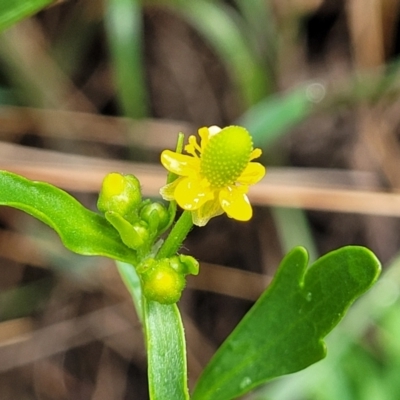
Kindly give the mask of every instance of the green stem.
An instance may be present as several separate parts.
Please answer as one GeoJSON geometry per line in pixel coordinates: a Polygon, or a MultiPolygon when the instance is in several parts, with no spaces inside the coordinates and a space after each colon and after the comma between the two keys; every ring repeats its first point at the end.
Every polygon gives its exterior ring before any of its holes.
{"type": "MultiPolygon", "coordinates": [[[[186,345],[180,312],[176,304],[164,305],[143,298],[144,322],[146,338],[148,362],[149,391],[151,400],[190,400],[187,385],[186,345]],[[167,356],[172,354],[173,357],[167,356]]],[[[174,226],[157,254],[155,259],[160,259],[170,257],[176,254],[193,225],[191,212],[185,210],[174,226]]]]}
{"type": "Polygon", "coordinates": [[[170,257],[176,254],[193,225],[191,211],[184,211],[176,223],[173,227],[170,233],[161,247],[157,255],[156,254],[156,259],[160,259],[170,257]]]}

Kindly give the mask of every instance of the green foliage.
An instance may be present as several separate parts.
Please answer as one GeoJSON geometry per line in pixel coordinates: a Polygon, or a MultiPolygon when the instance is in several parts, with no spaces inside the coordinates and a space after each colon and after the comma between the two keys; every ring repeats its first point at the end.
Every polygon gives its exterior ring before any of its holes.
{"type": "Polygon", "coordinates": [[[397,400],[400,387],[400,383],[398,379],[399,363],[399,344],[400,325],[395,321],[400,321],[400,303],[399,299],[400,275],[400,258],[396,257],[386,268],[385,272],[371,290],[356,302],[347,313],[346,317],[332,332],[327,338],[329,353],[324,361],[296,374],[289,375],[281,379],[277,380],[258,390],[252,399],[262,400],[269,398],[276,400],[334,400],[338,399],[351,400],[364,400],[369,397],[363,397],[364,388],[369,387],[371,395],[375,393],[375,398],[391,400],[397,400]]]}
{"type": "Polygon", "coordinates": [[[248,106],[257,102],[262,99],[269,90],[269,84],[266,72],[253,51],[251,44],[244,33],[244,27],[245,21],[241,20],[240,15],[236,14],[233,9],[218,3],[200,0],[198,1],[185,1],[175,0],[168,6],[173,6],[175,11],[180,15],[200,33],[216,52],[231,74],[231,77],[239,92],[245,105],[248,106]]]}
{"type": "Polygon", "coordinates": [[[24,317],[38,311],[38,309],[46,303],[53,287],[54,283],[51,278],[43,278],[39,280],[17,287],[6,290],[0,290],[0,321],[24,317]]]}
{"type": "MultiPolygon", "coordinates": [[[[306,271],[307,257],[303,249],[297,248],[284,259],[274,281],[220,349],[204,372],[193,395],[194,399],[229,399],[245,393],[266,380],[304,368],[325,356],[324,336],[338,323],[351,303],[375,281],[379,272],[379,263],[370,251],[359,247],[348,247],[323,256],[306,271]]],[[[175,214],[176,203],[171,204],[168,212],[150,202],[140,211],[139,222],[105,209],[106,218],[86,209],[68,194],[48,184],[30,181],[8,172],[0,172],[0,204],[21,209],[50,226],[58,233],[66,247],[79,254],[106,256],[120,261],[118,267],[124,282],[131,294],[145,329],[149,363],[150,398],[162,400],[188,399],[185,344],[181,319],[176,305],[162,305],[143,297],[140,277],[133,266],[139,257],[135,250],[142,248],[142,256],[151,251],[157,261],[175,255],[191,226],[191,215],[184,212],[180,228],[174,227],[161,249],[144,246],[149,237],[153,239],[172,224],[175,214]]],[[[262,61],[265,55],[259,56],[260,41],[269,35],[271,25],[266,1],[235,0],[238,11],[217,1],[153,1],[170,6],[199,32],[211,46],[227,69],[245,106],[250,106],[239,122],[253,133],[255,146],[267,146],[313,112],[309,97],[303,87],[283,95],[268,97],[272,90],[273,74],[262,61]]],[[[148,113],[142,54],[142,2],[135,0],[106,0],[105,24],[118,96],[125,116],[142,119],[148,113]]],[[[387,373],[388,385],[379,387],[373,378],[364,386],[364,376],[375,376],[377,365],[357,347],[345,358],[349,369],[346,376],[355,379],[358,394],[372,398],[388,398],[386,388],[397,380],[387,373]]],[[[0,3],[0,31],[52,2],[48,0],[6,0],[0,3]]],[[[385,340],[393,372],[398,370],[398,348],[399,319],[396,315],[385,321],[385,340]]],[[[68,60],[63,69],[71,74],[77,64],[81,33],[74,23],[68,34],[76,39],[72,52],[69,41],[60,53],[68,60]]],[[[364,83],[360,99],[366,98],[364,83]]],[[[268,47],[273,49],[278,44],[270,42],[268,47]]],[[[398,392],[398,383],[391,390],[398,392]]],[[[83,36],[90,37],[93,31],[83,36]]],[[[346,381],[343,386],[352,386],[346,381]]]]}
{"type": "MultiPolygon", "coordinates": [[[[318,260],[306,271],[308,257],[306,251],[299,247],[290,252],[283,261],[273,282],[218,351],[202,375],[193,395],[193,399],[232,399],[275,377],[297,371],[311,365],[325,356],[324,336],[340,321],[350,304],[376,280],[380,270],[380,263],[369,250],[359,247],[346,247],[328,254],[318,260]]],[[[151,268],[136,269],[140,279],[128,264],[120,263],[119,268],[124,281],[131,293],[145,327],[149,366],[149,386],[152,399],[187,399],[185,343],[180,315],[175,304],[159,304],[177,302],[184,285],[184,275],[197,272],[196,261],[187,256],[173,256],[191,226],[190,213],[186,212],[174,227],[167,240],[155,254],[151,268]],[[152,295],[145,296],[149,289],[152,295]]],[[[80,254],[105,256],[137,265],[137,254],[123,243],[118,234],[122,229],[115,229],[105,218],[86,209],[76,200],[65,192],[49,184],[31,181],[12,173],[1,171],[0,176],[0,204],[20,209],[37,218],[51,227],[57,232],[67,248],[80,254]]],[[[145,258],[144,265],[152,259],[145,258]]]]}
{"type": "Polygon", "coordinates": [[[66,248],[78,254],[94,256],[103,256],[122,261],[134,263],[136,258],[134,251],[124,245],[115,229],[109,224],[105,218],[85,208],[75,199],[67,193],[47,183],[31,181],[15,174],[0,170],[0,205],[13,207],[26,212],[48,225],[57,232],[66,248]]]}
{"type": "Polygon", "coordinates": [[[306,91],[306,87],[302,87],[288,92],[282,95],[273,95],[255,104],[244,113],[239,120],[238,124],[246,127],[252,135],[255,146],[264,147],[274,143],[272,142],[285,134],[297,124],[307,118],[313,110],[313,105],[306,91]]]}
{"type": "Polygon", "coordinates": [[[147,301],[144,307],[145,313],[145,327],[148,334],[146,339],[147,343],[149,390],[151,400],[185,400],[189,399],[187,384],[186,357],[185,339],[180,314],[176,304],[170,305],[164,305],[151,301],[147,301]]]}
{"type": "MultiPolygon", "coordinates": [[[[341,319],[352,302],[373,284],[380,272],[380,264],[373,254],[365,248],[352,246],[343,248],[328,254],[318,260],[306,271],[308,257],[306,251],[300,247],[296,248],[285,257],[277,273],[274,281],[221,347],[203,373],[193,395],[193,399],[231,399],[245,393],[269,379],[300,370],[323,358],[326,354],[323,339],[341,319]]],[[[150,254],[140,256],[141,263],[135,273],[129,264],[119,263],[119,270],[138,308],[138,313],[145,327],[149,366],[149,386],[152,399],[188,399],[185,345],[182,323],[176,304],[159,304],[177,302],[184,285],[184,277],[187,273],[198,274],[198,263],[189,256],[174,256],[192,224],[189,212],[185,212],[175,225],[164,244],[153,249],[154,259],[148,258],[150,254]],[[151,296],[145,296],[150,289],[151,296]],[[151,260],[150,268],[145,267],[151,260]]],[[[123,243],[117,233],[122,229],[116,229],[104,218],[86,209],[67,193],[49,184],[30,181],[15,174],[2,171],[0,175],[0,204],[20,209],[37,218],[51,227],[58,233],[66,247],[75,252],[86,255],[102,255],[137,265],[137,254],[123,243]]]]}
{"type": "Polygon", "coordinates": [[[39,11],[43,8],[49,5],[55,1],[53,0],[2,0],[0,3],[0,32],[21,20],[30,16],[39,11]]]}
{"type": "Polygon", "coordinates": [[[114,78],[122,110],[125,115],[132,118],[144,118],[147,114],[147,89],[144,84],[145,80],[144,71],[142,49],[142,2],[138,0],[105,0],[105,24],[111,57],[113,61],[114,78]]]}
{"type": "Polygon", "coordinates": [[[204,371],[193,394],[193,399],[216,399],[221,400],[234,398],[272,378],[300,370],[323,358],[326,353],[323,339],[343,317],[345,312],[354,300],[369,288],[376,280],[380,272],[380,264],[372,252],[362,247],[350,246],[329,253],[319,259],[306,271],[308,255],[303,248],[296,248],[284,258],[273,282],[220,348],[204,371]]]}

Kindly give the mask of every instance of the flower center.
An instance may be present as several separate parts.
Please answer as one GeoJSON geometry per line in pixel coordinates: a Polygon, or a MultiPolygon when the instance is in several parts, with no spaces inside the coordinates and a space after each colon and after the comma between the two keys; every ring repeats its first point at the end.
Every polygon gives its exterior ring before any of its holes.
{"type": "Polygon", "coordinates": [[[234,183],[244,170],[249,162],[253,146],[252,139],[247,130],[238,126],[231,126],[221,130],[221,131],[210,138],[206,146],[203,150],[201,158],[200,171],[202,175],[209,181],[212,187],[217,188],[226,186],[234,183]]]}

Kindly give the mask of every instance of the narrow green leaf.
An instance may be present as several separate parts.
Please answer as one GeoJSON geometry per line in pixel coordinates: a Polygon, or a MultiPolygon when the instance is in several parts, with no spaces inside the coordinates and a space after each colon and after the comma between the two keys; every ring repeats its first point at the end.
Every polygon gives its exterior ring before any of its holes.
{"type": "Polygon", "coordinates": [[[246,29],[242,29],[244,23],[239,15],[232,9],[223,5],[212,2],[199,0],[195,1],[175,1],[168,5],[175,7],[175,11],[181,15],[191,25],[198,31],[213,48],[227,68],[242,96],[246,107],[257,102],[264,97],[269,90],[269,83],[264,69],[258,61],[255,54],[251,50],[251,46],[245,35],[246,29]]]}
{"type": "Polygon", "coordinates": [[[53,278],[47,277],[23,285],[6,290],[0,291],[0,321],[2,321],[25,317],[33,313],[38,311],[38,308],[46,303],[54,286],[53,278]]]}
{"type": "Polygon", "coordinates": [[[304,248],[298,247],[291,251],[283,260],[272,283],[219,349],[201,376],[193,394],[193,400],[223,400],[232,399],[275,377],[301,370],[325,357],[326,349],[323,339],[343,317],[349,306],[375,282],[380,272],[380,264],[372,252],[365,248],[356,246],[348,246],[327,254],[319,259],[306,271],[308,256],[304,248]]]}
{"type": "Polygon", "coordinates": [[[0,171],[0,205],[8,206],[22,210],[48,225],[57,232],[66,248],[79,254],[95,256],[103,256],[126,262],[135,263],[135,252],[123,244],[116,230],[107,222],[105,218],[87,209],[66,192],[47,183],[32,181],[15,174],[5,171],[0,171]]]}
{"type": "Polygon", "coordinates": [[[277,89],[277,79],[280,63],[278,62],[280,47],[282,44],[280,28],[276,16],[275,8],[271,1],[259,0],[234,0],[235,4],[246,23],[245,32],[249,38],[252,44],[252,51],[263,67],[263,71],[269,84],[269,93],[264,93],[266,95],[277,89]]]}
{"type": "Polygon", "coordinates": [[[294,90],[285,94],[273,95],[261,101],[253,106],[241,116],[237,122],[238,124],[247,128],[252,135],[255,147],[266,147],[281,136],[285,134],[294,126],[309,116],[313,109],[313,104],[305,87],[294,90]]]}
{"type": "Polygon", "coordinates": [[[150,400],[185,400],[189,399],[187,384],[186,357],[186,351],[184,333],[180,315],[177,305],[163,305],[149,300],[144,306],[147,349],[148,357],[148,371],[150,400]]]}
{"type": "Polygon", "coordinates": [[[21,20],[30,16],[39,11],[43,8],[49,5],[55,1],[53,0],[2,0],[0,3],[0,32],[9,27],[13,24],[21,20]]]}
{"type": "Polygon", "coordinates": [[[49,49],[50,55],[67,76],[72,77],[78,75],[87,61],[86,55],[90,53],[90,47],[95,40],[96,35],[103,27],[102,14],[95,2],[76,2],[68,13],[65,13],[63,27],[58,27],[56,37],[52,37],[52,45],[49,49]]]}
{"type": "Polygon", "coordinates": [[[138,0],[106,0],[105,5],[105,24],[111,57],[113,62],[114,77],[120,102],[125,115],[132,118],[144,118],[147,114],[147,90],[145,86],[146,79],[145,79],[142,49],[142,2],[138,0]]]}

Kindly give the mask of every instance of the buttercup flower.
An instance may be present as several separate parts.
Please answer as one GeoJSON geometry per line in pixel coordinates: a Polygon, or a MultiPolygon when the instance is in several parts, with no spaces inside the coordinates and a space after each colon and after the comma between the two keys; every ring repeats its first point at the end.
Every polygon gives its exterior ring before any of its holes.
{"type": "Polygon", "coordinates": [[[161,155],[161,162],[166,169],[179,176],[173,182],[161,188],[160,193],[165,200],[175,200],[182,209],[192,211],[193,223],[198,226],[203,226],[212,218],[225,212],[229,217],[242,221],[248,221],[252,216],[252,209],[247,196],[249,186],[259,181],[265,174],[265,168],[259,163],[251,161],[261,155],[261,149],[253,149],[253,144],[251,136],[245,128],[237,126],[230,126],[223,129],[216,126],[200,128],[198,132],[201,139],[199,145],[195,136],[189,136],[189,143],[184,147],[189,156],[168,150],[163,151],[161,155]]]}

